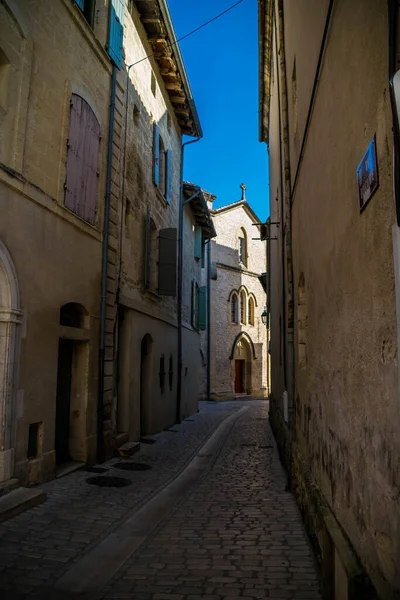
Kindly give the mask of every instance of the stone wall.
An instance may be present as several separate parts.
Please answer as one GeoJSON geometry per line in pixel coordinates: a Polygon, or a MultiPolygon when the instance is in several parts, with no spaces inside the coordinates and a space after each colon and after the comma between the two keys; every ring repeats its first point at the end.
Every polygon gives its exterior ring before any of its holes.
{"type": "MultiPolygon", "coordinates": [[[[107,15],[101,14],[94,30],[90,28],[77,6],[70,2],[47,2],[36,0],[26,3],[5,2],[0,7],[0,45],[10,63],[6,87],[2,90],[0,114],[0,209],[1,213],[0,236],[14,262],[21,298],[22,323],[18,328],[17,365],[12,408],[15,421],[13,436],[15,447],[15,474],[23,482],[33,483],[53,476],[55,465],[54,450],[58,344],[60,336],[70,334],[60,328],[60,307],[71,301],[82,305],[87,313],[85,329],[79,342],[87,346],[87,387],[82,397],[82,405],[77,408],[81,433],[79,455],[85,461],[95,461],[97,429],[98,330],[100,302],[102,230],[106,172],[111,69],[111,62],[96,38],[107,15]],[[71,93],[80,94],[90,105],[100,123],[101,135],[95,225],[90,225],[64,207],[64,188],[71,93]],[[38,458],[27,460],[29,426],[34,423],[43,424],[38,458]]],[[[118,160],[116,156],[115,171],[118,178],[118,160]]]]}
{"type": "Polygon", "coordinates": [[[217,281],[212,283],[214,325],[212,329],[212,341],[214,371],[211,383],[211,393],[216,396],[234,396],[234,374],[235,362],[231,357],[236,342],[241,333],[245,334],[245,352],[253,353],[251,346],[247,345],[249,339],[253,343],[256,357],[251,357],[251,394],[263,397],[266,393],[266,358],[265,353],[266,330],[261,320],[261,315],[266,305],[266,295],[258,276],[265,272],[266,256],[265,242],[253,240],[259,236],[259,229],[252,224],[257,222],[242,205],[230,210],[214,211],[213,218],[217,234],[215,250],[215,260],[217,264],[217,281]],[[245,288],[247,296],[253,295],[255,303],[254,325],[232,323],[230,303],[232,291],[238,292],[245,288]],[[240,266],[238,255],[238,245],[239,233],[245,231],[247,242],[247,266],[240,266]]]}
{"type": "MultiPolygon", "coordinates": [[[[394,281],[392,226],[395,222],[392,173],[392,119],[388,86],[387,2],[376,0],[367,3],[339,0],[334,5],[311,122],[292,200],[295,355],[295,413],[292,454],[292,475],[299,501],[306,514],[313,509],[310,486],[315,484],[341,530],[345,531],[360,563],[369,575],[380,597],[393,599],[400,588],[400,563],[398,490],[400,486],[397,466],[400,457],[396,312],[394,281]],[[363,212],[359,210],[356,170],[374,134],[376,139],[380,187],[363,212]]],[[[305,0],[295,3],[283,2],[290,142],[291,183],[294,184],[327,10],[328,2],[313,2],[313,10],[305,0]]],[[[280,239],[272,266],[273,278],[272,331],[273,395],[279,405],[285,386],[285,348],[282,339],[285,317],[282,307],[280,239]]],[[[279,61],[275,55],[273,62],[275,72],[271,97],[270,165],[271,177],[271,213],[282,220],[280,200],[280,171],[288,172],[279,162],[278,102],[279,61]]],[[[318,525],[316,519],[306,517],[317,535],[318,525]]],[[[290,366],[287,359],[286,375],[290,366]]]]}

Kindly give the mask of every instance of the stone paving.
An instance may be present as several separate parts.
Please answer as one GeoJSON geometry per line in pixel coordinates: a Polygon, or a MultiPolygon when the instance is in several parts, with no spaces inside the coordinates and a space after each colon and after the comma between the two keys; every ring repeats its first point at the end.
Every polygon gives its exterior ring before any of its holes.
{"type": "Polygon", "coordinates": [[[254,598],[314,600],[320,598],[317,574],[312,555],[293,496],[286,489],[286,478],[280,463],[268,420],[268,403],[264,401],[237,401],[222,403],[202,403],[200,412],[173,429],[179,433],[163,432],[153,437],[157,443],[144,446],[133,460],[152,465],[152,470],[140,472],[116,471],[111,460],[107,465],[111,474],[131,479],[134,485],[124,488],[96,488],[85,483],[89,473],[81,471],[44,485],[49,498],[44,504],[0,525],[0,596],[2,600],[25,598],[70,598],[105,599],[130,598],[138,600],[216,600],[241,597],[254,598]],[[57,580],[111,532],[173,479],[190,461],[215,429],[224,419],[245,405],[250,409],[238,417],[222,447],[212,458],[209,468],[159,525],[100,591],[82,595],[66,593],[54,588],[57,580]]]}

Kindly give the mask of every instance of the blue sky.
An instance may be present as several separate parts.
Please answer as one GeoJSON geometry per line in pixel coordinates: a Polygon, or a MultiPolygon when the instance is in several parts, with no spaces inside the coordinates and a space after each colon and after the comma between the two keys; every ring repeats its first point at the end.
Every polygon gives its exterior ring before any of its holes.
{"type": "MultiPolygon", "coordinates": [[[[262,221],[268,217],[268,166],[266,145],[258,142],[258,45],[257,0],[246,0],[230,12],[180,43],[181,50],[205,137],[185,151],[185,170],[184,177],[218,196],[213,206],[218,207],[239,200],[241,196],[240,184],[244,181],[247,187],[247,199],[262,221]]],[[[179,38],[232,5],[235,0],[167,0],[169,5],[177,36],[179,38]]]]}

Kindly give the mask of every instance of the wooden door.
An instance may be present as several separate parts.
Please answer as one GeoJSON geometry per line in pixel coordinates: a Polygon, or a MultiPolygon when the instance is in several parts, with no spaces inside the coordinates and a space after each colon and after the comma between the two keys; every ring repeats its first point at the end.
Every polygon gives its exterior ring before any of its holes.
{"type": "Polygon", "coordinates": [[[55,439],[56,463],[62,463],[70,460],[69,451],[70,413],[72,373],[73,346],[74,342],[69,340],[59,339],[59,346],[57,384],[56,412],[55,439]]]}
{"type": "Polygon", "coordinates": [[[236,360],[235,363],[235,393],[243,393],[244,391],[244,371],[245,361],[243,360],[236,360]]]}

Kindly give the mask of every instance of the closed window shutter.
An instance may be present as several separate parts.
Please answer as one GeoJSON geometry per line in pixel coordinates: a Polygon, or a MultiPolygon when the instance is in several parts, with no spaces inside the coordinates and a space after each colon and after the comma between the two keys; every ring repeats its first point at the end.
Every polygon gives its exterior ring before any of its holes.
{"type": "Polygon", "coordinates": [[[75,0],[75,2],[81,10],[83,13],[84,9],[84,0],[75,0]]]}
{"type": "Polygon", "coordinates": [[[167,229],[160,230],[159,237],[159,250],[158,273],[158,294],[166,296],[176,296],[176,292],[177,284],[176,280],[177,276],[177,228],[169,228],[167,229]]]}
{"type": "Polygon", "coordinates": [[[91,224],[95,223],[98,173],[98,160],[100,136],[100,127],[96,117],[87,102],[77,95],[73,94],[71,100],[70,128],[68,142],[65,190],[65,206],[91,224]]]}
{"type": "Polygon", "coordinates": [[[160,137],[158,124],[154,123],[153,126],[153,181],[155,185],[159,186],[160,178],[160,137]]]}
{"type": "Polygon", "coordinates": [[[169,205],[171,202],[171,194],[172,172],[172,152],[171,150],[167,150],[165,155],[166,163],[166,200],[169,205]]]}
{"type": "Polygon", "coordinates": [[[123,29],[125,5],[125,0],[111,0],[110,20],[109,27],[108,54],[118,69],[121,69],[122,65],[123,47],[123,29]]]}
{"type": "Polygon", "coordinates": [[[151,228],[150,219],[150,212],[148,208],[147,210],[145,226],[145,253],[144,268],[145,272],[144,276],[145,284],[145,288],[149,290],[150,284],[150,226],[151,228]]]}
{"type": "Polygon", "coordinates": [[[194,254],[195,258],[201,259],[202,251],[202,228],[198,226],[195,226],[195,245],[194,254]]]}
{"type": "Polygon", "coordinates": [[[204,286],[199,288],[199,314],[198,325],[200,330],[205,330],[206,328],[206,286],[205,288],[204,286]]]}

